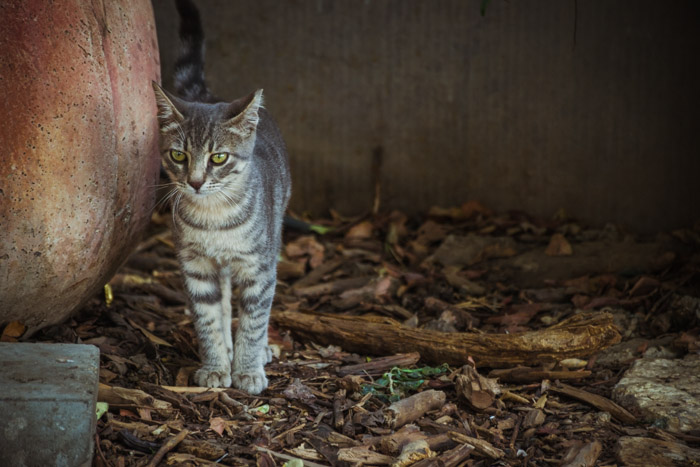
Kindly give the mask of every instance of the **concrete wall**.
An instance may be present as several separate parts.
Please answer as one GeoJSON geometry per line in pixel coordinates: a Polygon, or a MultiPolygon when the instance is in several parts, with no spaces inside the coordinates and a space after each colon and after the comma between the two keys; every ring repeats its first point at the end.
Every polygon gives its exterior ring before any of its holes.
{"type": "MultiPolygon", "coordinates": [[[[700,76],[697,63],[700,56],[700,4],[693,1],[660,2],[656,0],[584,1],[542,0],[535,2],[491,0],[484,17],[480,15],[481,0],[346,0],[199,0],[207,35],[209,84],[218,95],[232,99],[259,87],[265,88],[268,108],[276,115],[288,144],[295,183],[292,208],[319,214],[331,207],[349,215],[368,211],[373,197],[372,154],[381,153],[382,208],[419,212],[432,205],[455,205],[474,198],[498,210],[516,208],[548,217],[562,207],[570,214],[593,223],[618,222],[640,232],[689,225],[699,218],[700,176],[700,76]]],[[[165,83],[170,75],[177,48],[177,17],[170,0],[154,0],[165,83]]]]}

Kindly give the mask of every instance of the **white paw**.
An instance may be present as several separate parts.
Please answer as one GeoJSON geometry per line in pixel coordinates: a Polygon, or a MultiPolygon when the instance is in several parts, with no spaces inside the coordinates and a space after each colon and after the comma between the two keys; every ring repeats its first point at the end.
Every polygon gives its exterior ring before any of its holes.
{"type": "Polygon", "coordinates": [[[234,372],[232,376],[232,386],[253,395],[258,394],[268,387],[268,382],[263,368],[247,372],[234,372]]]}
{"type": "Polygon", "coordinates": [[[230,387],[232,380],[229,368],[214,368],[205,366],[195,372],[194,380],[197,385],[203,387],[230,387]]]}

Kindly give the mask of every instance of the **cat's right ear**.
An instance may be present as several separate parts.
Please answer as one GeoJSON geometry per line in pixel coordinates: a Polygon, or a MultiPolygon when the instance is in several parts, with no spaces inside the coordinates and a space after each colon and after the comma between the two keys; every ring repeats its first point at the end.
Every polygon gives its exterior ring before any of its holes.
{"type": "Polygon", "coordinates": [[[167,132],[178,126],[184,119],[183,115],[177,108],[174,102],[177,98],[170,95],[164,90],[154,81],[152,83],[158,109],[158,119],[161,133],[167,132]]]}

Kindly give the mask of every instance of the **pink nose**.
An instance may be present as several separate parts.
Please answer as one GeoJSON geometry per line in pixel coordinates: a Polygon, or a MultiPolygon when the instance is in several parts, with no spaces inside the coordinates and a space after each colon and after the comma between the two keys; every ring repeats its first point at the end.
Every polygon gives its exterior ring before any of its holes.
{"type": "Polygon", "coordinates": [[[197,193],[205,181],[203,180],[188,180],[189,185],[193,187],[194,188],[197,193]]]}

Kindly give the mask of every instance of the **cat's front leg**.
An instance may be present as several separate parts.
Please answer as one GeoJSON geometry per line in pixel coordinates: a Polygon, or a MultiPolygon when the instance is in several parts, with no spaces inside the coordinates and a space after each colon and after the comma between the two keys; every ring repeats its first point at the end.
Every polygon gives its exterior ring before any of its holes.
{"type": "Polygon", "coordinates": [[[258,394],[266,388],[268,383],[263,366],[270,361],[270,353],[268,345],[268,329],[269,317],[274,295],[276,282],[276,264],[261,268],[264,274],[256,274],[255,278],[241,283],[239,322],[235,340],[232,382],[233,386],[252,394],[258,394]]]}
{"type": "Polygon", "coordinates": [[[191,303],[196,333],[199,343],[200,355],[203,365],[194,375],[195,384],[205,387],[229,387],[231,383],[231,365],[230,353],[227,347],[226,331],[230,342],[230,310],[227,330],[225,324],[225,310],[222,304],[224,298],[230,299],[230,293],[222,293],[220,277],[216,266],[208,258],[196,256],[181,260],[185,287],[191,303]]]}

